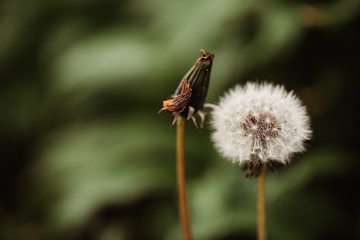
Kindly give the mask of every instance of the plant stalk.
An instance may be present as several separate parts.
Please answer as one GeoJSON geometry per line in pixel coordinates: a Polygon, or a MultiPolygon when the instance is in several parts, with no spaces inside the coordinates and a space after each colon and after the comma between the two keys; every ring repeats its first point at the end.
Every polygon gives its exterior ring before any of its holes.
{"type": "Polygon", "coordinates": [[[266,166],[264,165],[258,177],[258,188],[257,209],[257,230],[258,240],[265,240],[267,239],[266,214],[266,166]]]}
{"type": "Polygon", "coordinates": [[[179,209],[184,239],[187,240],[192,240],[191,233],[189,217],[187,200],[186,181],[186,169],[185,160],[184,133],[185,121],[184,117],[179,117],[177,121],[177,177],[178,191],[179,209]]]}

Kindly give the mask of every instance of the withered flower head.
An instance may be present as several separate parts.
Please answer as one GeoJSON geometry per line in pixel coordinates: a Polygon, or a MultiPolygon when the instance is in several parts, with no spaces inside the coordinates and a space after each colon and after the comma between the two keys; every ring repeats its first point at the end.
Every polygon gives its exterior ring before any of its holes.
{"type": "MultiPolygon", "coordinates": [[[[184,116],[187,120],[192,119],[197,128],[197,124],[194,115],[196,113],[204,107],[205,102],[208,90],[213,59],[214,55],[204,50],[201,50],[201,55],[190,69],[185,75],[176,90],[174,95],[167,100],[163,101],[163,108],[159,112],[159,113],[165,110],[173,111],[173,118],[172,127],[175,123],[179,116],[184,116]]],[[[201,128],[203,125],[204,117],[204,113],[200,113],[201,119],[201,128]]]]}
{"type": "Polygon", "coordinates": [[[297,97],[291,92],[287,92],[284,87],[270,84],[260,84],[248,83],[244,87],[238,86],[231,90],[220,100],[220,104],[212,111],[213,119],[212,124],[215,130],[212,136],[213,141],[217,149],[225,156],[231,158],[233,162],[237,162],[249,170],[248,176],[257,176],[263,165],[276,166],[288,163],[294,153],[305,151],[304,145],[304,141],[310,138],[311,134],[310,125],[310,121],[305,108],[297,97]]]}

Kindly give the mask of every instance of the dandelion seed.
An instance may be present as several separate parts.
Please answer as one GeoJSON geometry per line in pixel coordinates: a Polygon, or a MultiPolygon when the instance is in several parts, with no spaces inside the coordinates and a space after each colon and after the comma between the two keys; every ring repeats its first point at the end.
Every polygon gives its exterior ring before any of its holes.
{"type": "Polygon", "coordinates": [[[234,162],[241,164],[251,161],[256,162],[255,166],[261,166],[268,163],[277,163],[284,164],[289,162],[294,153],[298,153],[304,151],[304,141],[310,138],[311,134],[309,117],[304,106],[302,106],[300,100],[291,92],[287,92],[283,86],[276,86],[266,83],[261,84],[251,83],[247,83],[244,87],[238,86],[231,90],[221,98],[219,106],[214,109],[212,123],[214,130],[212,137],[215,146],[224,156],[229,158],[234,162]],[[228,125],[230,121],[233,125],[228,125]]]}

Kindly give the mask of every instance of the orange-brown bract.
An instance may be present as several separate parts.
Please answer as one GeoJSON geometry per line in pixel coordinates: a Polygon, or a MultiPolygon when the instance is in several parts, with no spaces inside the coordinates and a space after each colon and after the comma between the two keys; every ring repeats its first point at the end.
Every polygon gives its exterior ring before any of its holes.
{"type": "Polygon", "coordinates": [[[190,85],[186,78],[182,80],[182,84],[181,93],[178,95],[173,97],[168,100],[163,101],[163,105],[167,110],[175,112],[183,112],[186,107],[189,101],[192,94],[192,90],[190,87],[190,85]]]}

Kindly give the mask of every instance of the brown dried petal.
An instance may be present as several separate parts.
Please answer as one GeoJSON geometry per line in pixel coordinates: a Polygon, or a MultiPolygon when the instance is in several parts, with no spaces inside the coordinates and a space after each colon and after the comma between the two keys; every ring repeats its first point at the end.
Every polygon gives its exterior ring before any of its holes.
{"type": "Polygon", "coordinates": [[[189,81],[185,78],[184,78],[182,82],[182,84],[181,93],[178,95],[168,100],[164,101],[163,102],[163,108],[164,106],[167,110],[175,112],[180,112],[184,111],[190,99],[192,92],[189,81]]]}

